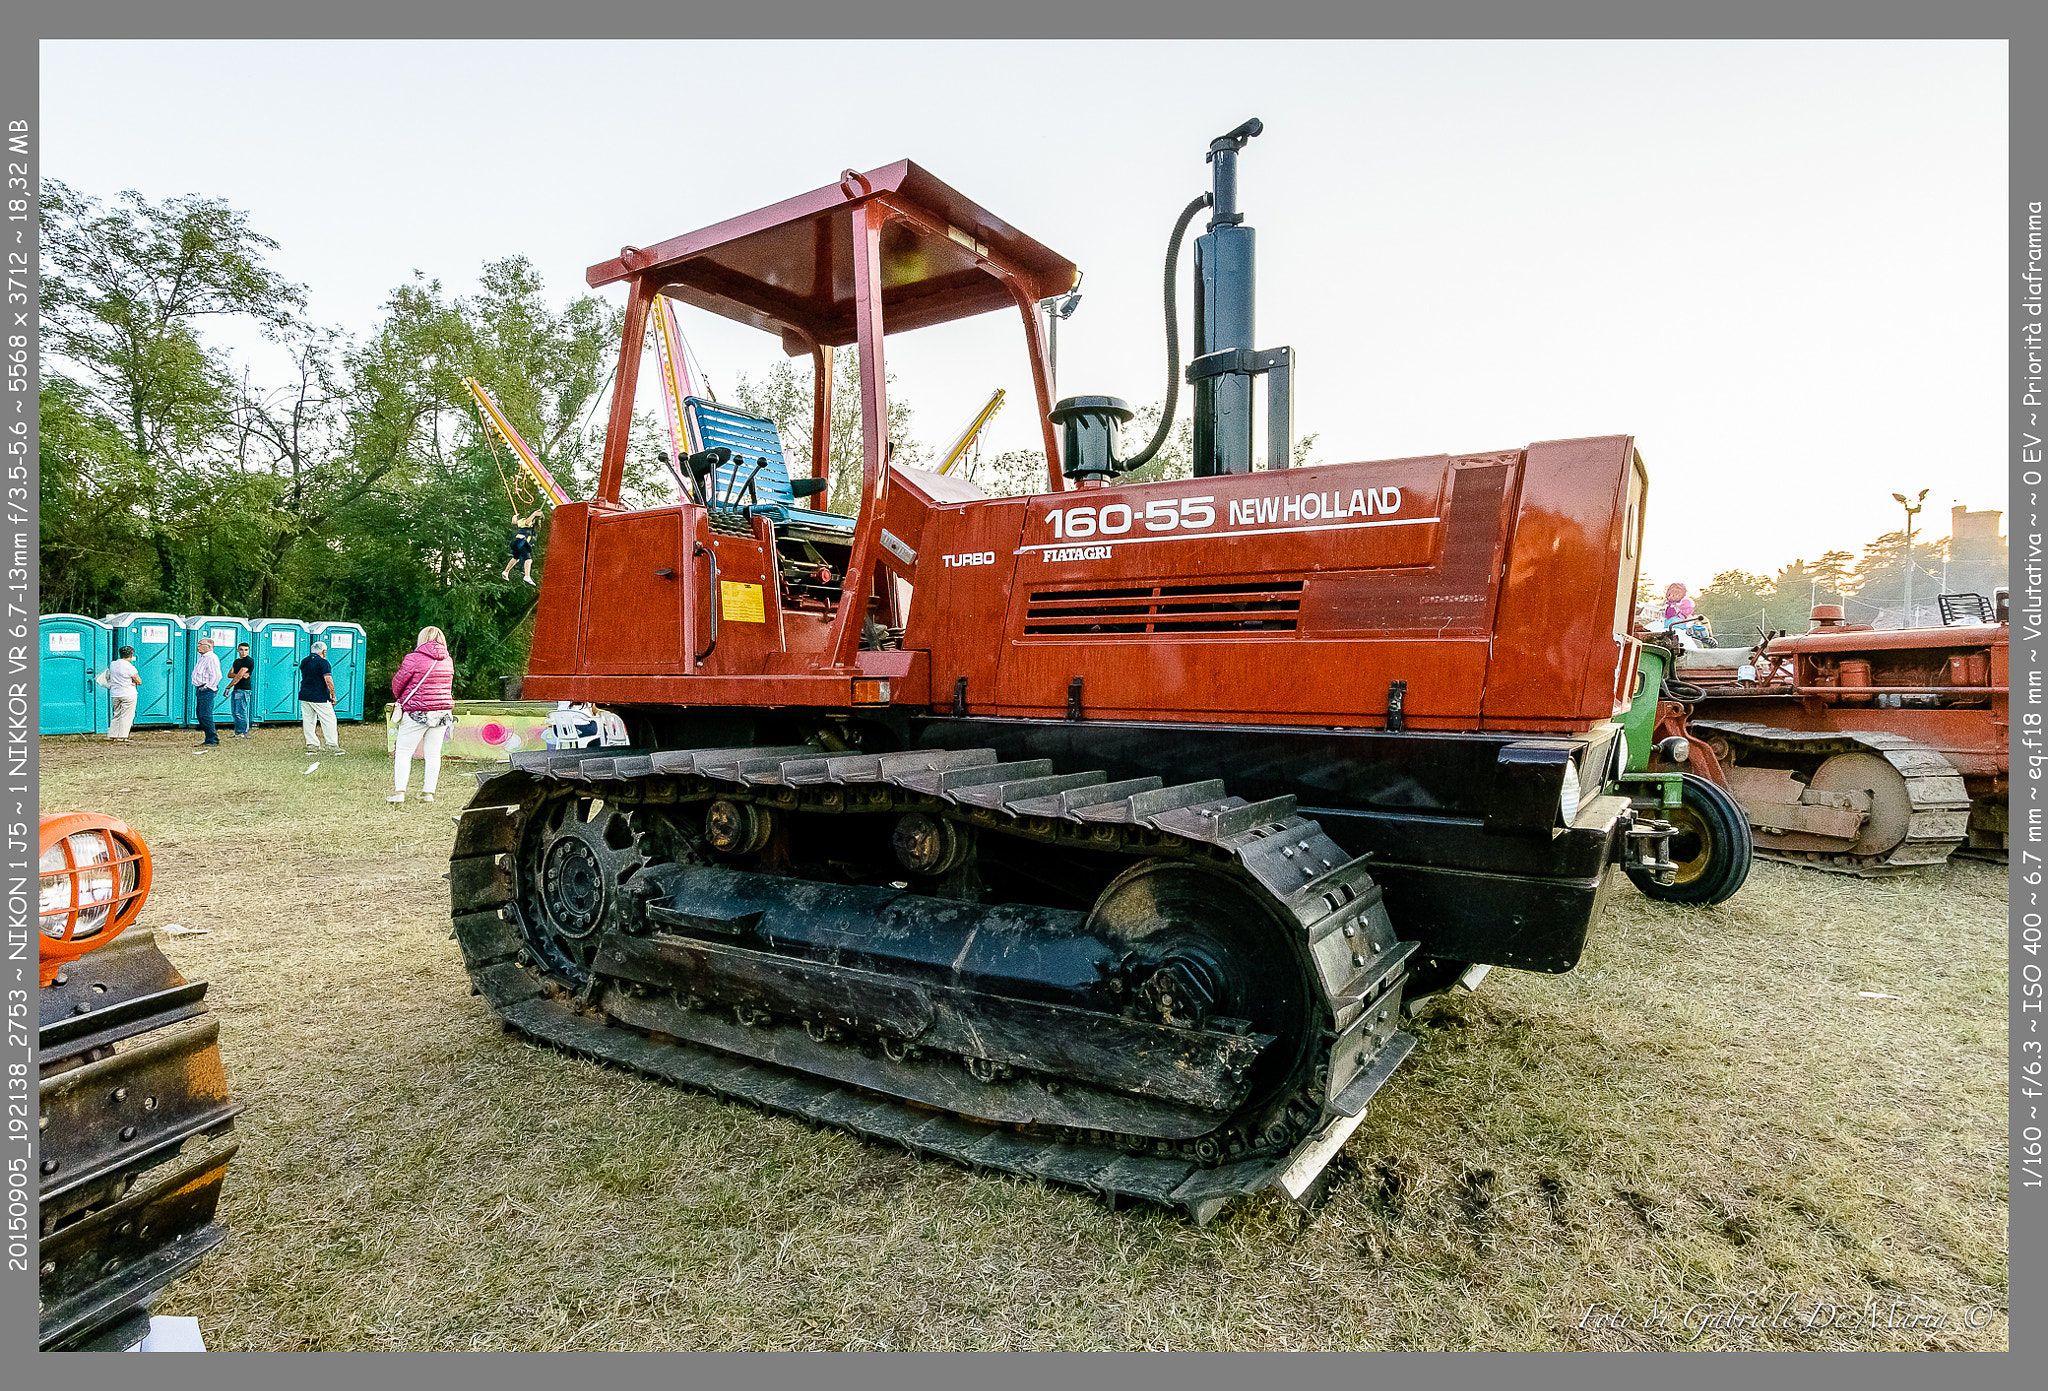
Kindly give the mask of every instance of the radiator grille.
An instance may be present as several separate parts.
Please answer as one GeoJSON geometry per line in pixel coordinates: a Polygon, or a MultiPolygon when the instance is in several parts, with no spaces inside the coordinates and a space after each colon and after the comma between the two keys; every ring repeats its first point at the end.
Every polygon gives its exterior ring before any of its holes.
{"type": "Polygon", "coordinates": [[[1082,635],[1140,637],[1152,634],[1218,634],[1296,631],[1303,581],[1289,580],[1244,584],[1165,585],[1042,591],[1031,593],[1023,634],[1029,638],[1082,635]]]}

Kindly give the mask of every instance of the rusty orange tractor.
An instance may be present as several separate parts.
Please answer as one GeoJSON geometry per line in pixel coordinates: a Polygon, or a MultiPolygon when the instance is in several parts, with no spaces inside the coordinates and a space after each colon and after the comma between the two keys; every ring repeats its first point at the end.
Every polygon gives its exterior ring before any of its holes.
{"type": "Polygon", "coordinates": [[[2007,851],[2009,621],[2003,591],[1989,600],[1977,595],[1943,595],[1941,627],[1883,630],[1846,622],[1838,605],[1816,605],[1808,632],[1770,636],[1752,649],[1677,651],[1672,714],[1659,729],[1657,770],[1688,769],[1724,786],[1741,805],[1760,855],[1870,877],[1941,863],[1956,851],[2000,857],[2007,851]]]}

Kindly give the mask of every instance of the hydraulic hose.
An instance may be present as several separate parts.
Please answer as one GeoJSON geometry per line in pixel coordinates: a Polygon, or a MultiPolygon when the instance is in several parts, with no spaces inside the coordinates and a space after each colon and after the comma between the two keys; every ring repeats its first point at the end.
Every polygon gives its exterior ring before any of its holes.
{"type": "Polygon", "coordinates": [[[1169,368],[1166,400],[1154,436],[1139,454],[1118,464],[1120,471],[1134,470],[1151,461],[1165,442],[1171,430],[1176,412],[1180,372],[1176,299],[1176,274],[1178,251],[1184,232],[1196,214],[1213,203],[1212,193],[1205,192],[1190,203],[1180,215],[1170,235],[1164,266],[1164,316],[1169,368]]]}

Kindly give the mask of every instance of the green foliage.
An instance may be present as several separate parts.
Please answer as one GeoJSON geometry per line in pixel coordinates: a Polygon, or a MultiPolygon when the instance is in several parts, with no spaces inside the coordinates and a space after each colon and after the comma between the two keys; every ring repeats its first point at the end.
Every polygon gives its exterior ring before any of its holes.
{"type": "MultiPolygon", "coordinates": [[[[776,421],[790,475],[795,478],[812,476],[814,397],[813,372],[799,373],[793,359],[782,358],[759,380],[740,373],[734,389],[734,404],[743,411],[776,421]]],[[[858,347],[836,350],[831,354],[832,384],[828,502],[821,509],[845,515],[857,514],[864,479],[860,363],[858,347]]],[[[910,466],[925,463],[928,457],[923,445],[909,436],[913,408],[892,390],[896,374],[888,371],[884,386],[888,399],[889,437],[896,447],[893,461],[910,466]]]]}
{"type": "Polygon", "coordinates": [[[1029,496],[1048,491],[1049,482],[1043,450],[1010,450],[963,467],[969,479],[993,496],[1029,496]]]}
{"type": "Polygon", "coordinates": [[[42,603],[47,611],[99,614],[122,609],[137,558],[147,554],[147,532],[142,520],[150,495],[149,479],[119,426],[78,381],[53,372],[46,376],[40,392],[40,547],[42,603]]]}
{"type": "MultiPolygon", "coordinates": [[[[1906,539],[1903,530],[1884,534],[1865,546],[1852,574],[1856,597],[1849,612],[1857,621],[1871,621],[1884,609],[1902,610],[1905,602],[1907,559],[1906,539]]],[[[1914,569],[1913,588],[1916,608],[1932,608],[1939,589],[1947,552],[1947,542],[1945,538],[1930,543],[1916,540],[1911,549],[1911,561],[1914,569]]],[[[1891,616],[1895,622],[1903,617],[1902,613],[1891,616]]],[[[1930,614],[1922,614],[1922,621],[1932,618],[1930,614]]]]}
{"type": "MultiPolygon", "coordinates": [[[[1183,415],[1177,419],[1157,453],[1144,465],[1120,475],[1118,481],[1126,483],[1140,483],[1192,478],[1193,445],[1191,417],[1183,415]]],[[[1135,457],[1147,446],[1157,431],[1164,401],[1142,408],[1120,431],[1121,453],[1126,457],[1135,457]]]]}
{"type": "Polygon", "coordinates": [[[1854,585],[1851,577],[1854,557],[1849,551],[1830,549],[1808,567],[1810,576],[1822,594],[1835,596],[1838,600],[1846,597],[1854,585]]]}
{"type": "Polygon", "coordinates": [[[1728,646],[1741,646],[1757,641],[1760,627],[1766,622],[1773,591],[1772,581],[1767,577],[1739,570],[1728,570],[1715,575],[1710,585],[1693,596],[1697,613],[1706,617],[1719,643],[1728,646]]]}
{"type": "MultiPolygon", "coordinates": [[[[393,290],[376,331],[358,343],[303,320],[304,294],[262,264],[275,244],[222,202],[188,196],[153,205],[131,191],[110,208],[53,180],[42,195],[45,265],[42,479],[42,579],[45,607],[98,614],[127,609],[351,619],[366,626],[373,693],[429,623],[447,631],[463,694],[496,694],[496,676],[523,669],[536,590],[500,576],[513,507],[511,455],[483,434],[464,376],[482,380],[567,492],[586,493],[596,478],[605,421],[599,418],[622,315],[588,294],[553,308],[531,263],[517,256],[485,264],[474,296],[453,299],[421,276],[393,290]],[[203,321],[231,317],[254,323],[286,350],[292,369],[282,384],[256,385],[199,337],[203,321]]],[[[630,452],[625,495],[650,501],[673,496],[648,448],[630,452]]],[[[651,439],[651,422],[636,419],[636,440],[651,439]]]]}
{"type": "Polygon", "coordinates": [[[43,273],[42,328],[44,350],[81,367],[79,383],[106,414],[121,423],[138,458],[180,458],[218,442],[233,389],[224,356],[200,344],[197,320],[224,315],[252,319],[273,335],[289,331],[304,303],[304,292],[263,267],[261,257],[276,241],[248,229],[246,217],[219,200],[185,197],[153,205],[127,190],[112,209],[51,179],[41,193],[43,273]]]}
{"type": "Polygon", "coordinates": [[[247,541],[247,524],[262,501],[245,489],[236,448],[237,389],[226,357],[199,340],[203,321],[236,316],[280,340],[296,328],[304,293],[263,266],[261,257],[277,243],[248,228],[246,217],[218,200],[187,197],[152,205],[130,190],[109,207],[53,179],[41,192],[43,296],[41,320],[46,392],[59,420],[58,439],[45,445],[45,463],[84,504],[46,533],[45,590],[90,606],[161,607],[187,612],[207,607],[221,546],[247,541]]]}

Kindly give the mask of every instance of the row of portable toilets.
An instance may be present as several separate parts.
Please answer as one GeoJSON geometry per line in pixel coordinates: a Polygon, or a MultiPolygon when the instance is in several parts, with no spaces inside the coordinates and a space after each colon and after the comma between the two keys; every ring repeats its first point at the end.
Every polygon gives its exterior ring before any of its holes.
{"type": "MultiPolygon", "coordinates": [[[[219,617],[185,617],[153,613],[121,613],[98,619],[73,614],[47,614],[40,618],[41,734],[105,733],[110,719],[111,693],[95,681],[123,646],[130,646],[141,678],[133,727],[197,725],[197,695],[189,677],[200,639],[211,637],[224,674],[242,642],[250,643],[254,668],[252,722],[299,721],[300,664],[315,641],[324,642],[335,683],[337,719],[361,721],[364,709],[366,638],[358,623],[219,617]]],[[[223,727],[231,723],[228,700],[216,700],[215,721],[223,727]]]]}

